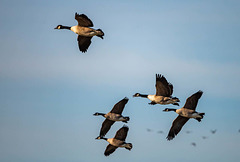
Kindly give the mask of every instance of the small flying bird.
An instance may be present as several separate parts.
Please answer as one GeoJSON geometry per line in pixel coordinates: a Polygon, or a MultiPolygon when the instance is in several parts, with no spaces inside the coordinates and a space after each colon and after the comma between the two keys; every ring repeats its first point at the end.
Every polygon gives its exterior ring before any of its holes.
{"type": "Polygon", "coordinates": [[[192,142],[191,145],[195,147],[196,147],[196,143],[194,142],[192,142]]]}
{"type": "Polygon", "coordinates": [[[167,137],[167,140],[172,140],[180,131],[186,122],[191,118],[193,118],[200,122],[203,117],[206,114],[204,113],[199,113],[195,111],[198,101],[202,95],[204,93],[200,90],[191,96],[187,98],[185,105],[181,108],[179,109],[175,109],[167,108],[164,110],[163,111],[167,112],[171,111],[175,111],[178,115],[179,114],[177,118],[173,121],[171,128],[167,137]]]}
{"type": "Polygon", "coordinates": [[[68,26],[59,25],[55,28],[53,29],[67,29],[72,31],[78,35],[77,41],[78,41],[79,50],[84,53],[87,51],[89,46],[90,46],[92,37],[95,36],[97,36],[103,39],[104,34],[102,30],[100,29],[94,30],[96,29],[89,28],[94,26],[91,20],[84,14],[78,15],[80,14],[75,13],[75,18],[78,22],[78,25],[70,27],[68,26]]]}
{"type": "Polygon", "coordinates": [[[134,97],[138,97],[147,98],[153,102],[148,103],[151,105],[159,104],[164,105],[171,104],[179,106],[180,105],[176,102],[180,102],[180,100],[176,97],[172,97],[173,89],[173,85],[167,81],[165,77],[162,75],[156,74],[156,85],[155,83],[156,90],[156,94],[154,95],[149,95],[137,93],[132,96],[134,97]]]}
{"type": "Polygon", "coordinates": [[[190,131],[186,131],[187,134],[190,134],[192,132],[190,131]]]}
{"type": "Polygon", "coordinates": [[[154,130],[147,128],[147,130],[146,128],[147,132],[152,132],[154,130]]]}
{"type": "Polygon", "coordinates": [[[160,134],[161,134],[165,133],[164,132],[160,130],[161,131],[156,132],[160,134]]]}
{"type": "Polygon", "coordinates": [[[240,134],[240,129],[238,131],[240,134]]]}
{"type": "Polygon", "coordinates": [[[98,137],[98,139],[102,139],[106,140],[109,144],[106,149],[104,153],[105,156],[108,156],[114,152],[118,147],[122,147],[125,148],[130,151],[132,148],[133,147],[131,143],[126,143],[125,140],[126,139],[129,128],[128,127],[124,125],[124,126],[117,131],[115,136],[114,138],[110,138],[98,137]]]}
{"type": "Polygon", "coordinates": [[[203,139],[207,139],[207,137],[206,136],[202,136],[203,139]]]}
{"type": "Polygon", "coordinates": [[[211,130],[211,133],[214,134],[215,134],[217,130],[215,129],[216,130],[211,130]]]}
{"type": "Polygon", "coordinates": [[[108,131],[109,131],[111,127],[115,122],[116,121],[121,121],[126,123],[131,119],[128,117],[123,117],[122,114],[123,110],[129,99],[126,97],[120,101],[114,105],[114,106],[110,112],[106,114],[102,113],[95,112],[97,113],[93,114],[94,116],[98,116],[100,115],[104,117],[105,118],[106,118],[102,124],[101,130],[100,131],[100,135],[95,139],[99,139],[99,137],[104,137],[108,131]]]}

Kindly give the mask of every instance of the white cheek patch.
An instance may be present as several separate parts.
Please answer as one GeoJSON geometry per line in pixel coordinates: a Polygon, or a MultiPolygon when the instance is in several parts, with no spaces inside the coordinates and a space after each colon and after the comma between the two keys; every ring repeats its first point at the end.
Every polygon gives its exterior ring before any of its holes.
{"type": "Polygon", "coordinates": [[[60,26],[58,26],[58,29],[60,29],[60,26]]]}

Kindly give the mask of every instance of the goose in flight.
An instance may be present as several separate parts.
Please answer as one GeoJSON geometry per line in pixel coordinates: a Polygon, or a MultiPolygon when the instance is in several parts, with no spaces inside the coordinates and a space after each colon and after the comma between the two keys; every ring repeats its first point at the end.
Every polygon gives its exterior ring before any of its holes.
{"type": "Polygon", "coordinates": [[[207,136],[202,136],[202,139],[207,139],[207,136]]]}
{"type": "Polygon", "coordinates": [[[132,148],[133,147],[131,143],[126,143],[125,140],[126,139],[129,128],[128,127],[124,125],[124,126],[117,131],[115,137],[113,138],[109,138],[99,137],[99,139],[103,139],[107,141],[109,144],[106,148],[106,149],[104,153],[105,156],[109,156],[111,154],[119,147],[125,148],[129,150],[129,152],[132,148]]]}
{"type": "Polygon", "coordinates": [[[196,143],[194,142],[192,142],[191,145],[195,147],[196,147],[196,143]]]}
{"type": "Polygon", "coordinates": [[[153,102],[148,103],[152,105],[159,104],[164,105],[171,104],[179,106],[179,105],[180,104],[176,103],[181,101],[176,97],[172,97],[173,89],[173,85],[167,81],[165,77],[162,75],[156,74],[156,85],[155,83],[156,90],[156,94],[154,95],[149,95],[137,93],[132,96],[135,97],[140,97],[147,98],[153,102]]]}
{"type": "Polygon", "coordinates": [[[200,122],[203,117],[206,114],[204,113],[199,113],[195,111],[199,100],[203,93],[202,91],[199,91],[197,92],[191,96],[187,98],[185,105],[181,108],[179,109],[175,109],[167,108],[164,110],[163,111],[167,112],[171,111],[175,111],[178,115],[179,114],[178,116],[173,122],[167,137],[167,140],[172,140],[180,131],[186,122],[191,118],[193,118],[200,122]]]}
{"type": "Polygon", "coordinates": [[[123,117],[122,114],[123,110],[129,99],[126,97],[120,101],[114,105],[114,106],[110,112],[106,114],[102,113],[100,113],[96,112],[96,113],[92,115],[98,116],[100,115],[104,117],[105,118],[106,118],[102,124],[101,130],[100,131],[100,135],[95,139],[99,139],[99,137],[104,137],[108,131],[109,131],[111,127],[115,122],[116,121],[121,121],[126,123],[131,119],[128,117],[123,117]]]}
{"type": "Polygon", "coordinates": [[[214,134],[215,134],[217,130],[215,129],[216,130],[211,130],[211,133],[214,134]]]}
{"type": "Polygon", "coordinates": [[[87,51],[89,46],[90,46],[92,37],[95,36],[97,36],[103,39],[104,34],[102,30],[100,29],[95,30],[95,29],[89,27],[93,27],[93,24],[91,20],[84,14],[78,15],[80,14],[75,13],[75,18],[78,22],[78,25],[70,27],[68,26],[59,25],[54,29],[67,29],[72,31],[78,35],[77,41],[78,41],[79,50],[84,53],[87,51]]]}
{"type": "Polygon", "coordinates": [[[161,134],[165,133],[164,132],[160,130],[161,131],[156,132],[160,134],[161,134]]]}

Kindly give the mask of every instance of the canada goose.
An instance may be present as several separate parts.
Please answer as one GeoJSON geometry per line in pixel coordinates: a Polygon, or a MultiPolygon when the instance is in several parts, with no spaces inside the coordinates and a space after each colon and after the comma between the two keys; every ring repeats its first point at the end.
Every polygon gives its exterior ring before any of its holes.
{"type": "Polygon", "coordinates": [[[196,143],[194,142],[192,142],[191,145],[195,147],[196,147],[196,143]]]}
{"type": "Polygon", "coordinates": [[[202,136],[202,139],[207,139],[207,137],[206,136],[202,136]]]}
{"type": "Polygon", "coordinates": [[[211,133],[214,134],[215,134],[217,130],[215,129],[216,130],[211,130],[211,133]]]}
{"type": "Polygon", "coordinates": [[[161,131],[156,132],[160,134],[161,134],[165,133],[164,132],[160,130],[161,131]]]}
{"type": "Polygon", "coordinates": [[[192,132],[190,131],[186,131],[187,134],[190,134],[192,132]]]}
{"type": "Polygon", "coordinates": [[[199,121],[199,123],[205,114],[206,113],[199,113],[195,111],[198,101],[202,95],[203,92],[201,91],[199,91],[197,92],[191,96],[187,98],[185,105],[182,108],[178,109],[173,109],[167,108],[164,110],[162,110],[166,112],[170,111],[174,111],[178,114],[179,114],[177,118],[173,121],[171,128],[167,137],[168,140],[172,140],[180,131],[185,123],[191,118],[193,118],[199,121]]]}
{"type": "Polygon", "coordinates": [[[156,94],[154,95],[148,95],[137,93],[132,96],[135,97],[140,97],[147,98],[153,102],[149,103],[149,104],[153,105],[158,104],[166,105],[167,104],[180,105],[176,102],[180,102],[180,101],[177,97],[173,97],[171,96],[173,92],[173,85],[167,81],[165,77],[162,75],[156,74],[156,85],[155,83],[156,90],[156,94]]]}
{"type": "Polygon", "coordinates": [[[94,30],[96,29],[89,28],[94,26],[92,22],[87,16],[83,14],[79,15],[80,14],[75,13],[75,18],[78,22],[78,25],[70,27],[68,26],[59,25],[55,28],[53,29],[67,29],[72,31],[77,34],[78,34],[78,39],[77,37],[79,49],[82,53],[86,52],[91,43],[91,40],[93,36],[97,36],[103,39],[104,34],[102,30],[100,29],[94,30]]]}
{"type": "Polygon", "coordinates": [[[95,138],[98,139],[100,137],[104,137],[108,131],[109,131],[111,127],[115,122],[116,121],[121,121],[126,123],[131,119],[128,117],[124,117],[121,115],[123,110],[129,99],[126,97],[120,101],[114,105],[114,106],[110,112],[106,114],[102,113],[100,113],[96,112],[96,113],[92,115],[98,116],[100,115],[106,118],[102,124],[102,126],[101,128],[99,137],[95,138]]]}
{"type": "Polygon", "coordinates": [[[104,153],[105,156],[109,156],[111,154],[119,147],[123,147],[129,150],[131,150],[133,146],[132,145],[131,143],[126,143],[125,140],[126,139],[129,128],[125,125],[117,131],[114,138],[110,138],[98,137],[98,139],[103,139],[110,143],[109,144],[106,148],[105,152],[104,153]]]}
{"type": "Polygon", "coordinates": [[[146,128],[147,132],[152,132],[154,130],[147,128],[147,130],[146,128]]]}

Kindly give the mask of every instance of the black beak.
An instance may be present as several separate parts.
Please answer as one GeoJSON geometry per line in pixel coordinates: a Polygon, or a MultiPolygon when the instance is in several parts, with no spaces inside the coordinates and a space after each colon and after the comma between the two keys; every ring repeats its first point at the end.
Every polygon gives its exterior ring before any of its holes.
{"type": "Polygon", "coordinates": [[[58,27],[53,28],[56,29],[58,29],[58,27]]]}

